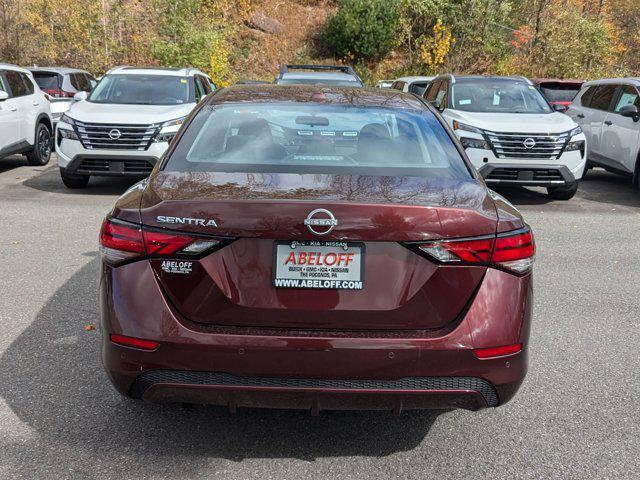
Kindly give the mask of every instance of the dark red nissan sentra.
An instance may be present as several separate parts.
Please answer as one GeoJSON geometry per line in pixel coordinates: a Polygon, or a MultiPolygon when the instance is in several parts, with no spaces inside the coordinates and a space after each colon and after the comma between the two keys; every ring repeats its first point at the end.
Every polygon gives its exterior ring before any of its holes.
{"type": "Polygon", "coordinates": [[[233,410],[240,406],[303,408],[315,413],[324,409],[401,409],[459,407],[473,410],[501,405],[512,398],[526,375],[532,296],[533,235],[518,212],[502,198],[490,192],[470,164],[455,137],[434,110],[417,97],[393,91],[309,86],[241,86],[218,91],[202,102],[184,124],[165,157],[149,178],[125,192],[104,222],[100,236],[103,263],[101,285],[104,366],[117,389],[127,396],[154,402],[186,402],[224,405],[233,410]]]}

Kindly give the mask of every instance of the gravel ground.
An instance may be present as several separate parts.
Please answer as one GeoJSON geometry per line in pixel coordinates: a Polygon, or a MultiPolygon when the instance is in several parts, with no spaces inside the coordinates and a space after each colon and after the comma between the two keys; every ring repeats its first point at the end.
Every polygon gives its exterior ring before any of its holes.
{"type": "Polygon", "coordinates": [[[639,289],[640,285],[640,193],[632,190],[627,180],[599,170],[591,171],[575,198],[568,202],[550,201],[540,189],[500,191],[519,207],[535,231],[539,249],[535,277],[535,307],[529,376],[514,401],[498,409],[480,411],[406,412],[399,416],[378,412],[323,412],[319,418],[300,412],[243,409],[234,416],[219,408],[146,405],[121,398],[111,387],[100,365],[97,291],[98,271],[97,232],[102,217],[131,182],[96,178],[85,191],[69,191],[62,185],[54,162],[45,168],[28,167],[20,156],[0,161],[0,339],[0,478],[48,479],[197,478],[249,479],[328,478],[486,478],[605,479],[638,478],[640,463],[639,289]]]}

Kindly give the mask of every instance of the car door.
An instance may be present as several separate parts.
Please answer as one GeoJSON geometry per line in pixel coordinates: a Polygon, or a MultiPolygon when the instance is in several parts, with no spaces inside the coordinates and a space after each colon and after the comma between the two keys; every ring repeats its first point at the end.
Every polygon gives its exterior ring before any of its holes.
{"type": "Polygon", "coordinates": [[[0,102],[0,155],[7,153],[15,144],[20,142],[20,134],[18,114],[18,109],[16,101],[12,96],[12,93],[4,76],[4,72],[0,70],[0,89],[8,94],[9,98],[0,102]]]}
{"type": "Polygon", "coordinates": [[[598,86],[585,86],[569,106],[565,113],[573,119],[575,123],[581,127],[589,143],[589,148],[592,148],[592,142],[590,124],[587,117],[589,114],[589,106],[594,93],[598,86]]]}
{"type": "Polygon", "coordinates": [[[12,70],[5,70],[4,76],[12,92],[13,99],[15,103],[15,108],[17,108],[17,118],[19,133],[17,141],[22,142],[26,141],[33,145],[35,132],[30,126],[33,124],[32,113],[34,110],[32,103],[34,100],[33,89],[30,95],[28,86],[23,77],[27,77],[24,73],[12,70]]]}
{"type": "Polygon", "coordinates": [[[602,137],[602,153],[606,158],[610,165],[632,174],[636,163],[640,139],[640,122],[631,118],[622,116],[619,112],[621,108],[627,105],[635,105],[640,111],[640,93],[634,85],[621,85],[616,96],[612,112],[608,113],[604,122],[602,137]]]}
{"type": "Polygon", "coordinates": [[[589,105],[585,110],[585,122],[588,123],[589,131],[589,135],[587,141],[589,148],[589,160],[598,164],[609,165],[610,163],[603,151],[603,145],[606,140],[603,136],[603,125],[612,106],[613,100],[618,88],[618,84],[602,84],[597,86],[594,92],[589,105]]]}

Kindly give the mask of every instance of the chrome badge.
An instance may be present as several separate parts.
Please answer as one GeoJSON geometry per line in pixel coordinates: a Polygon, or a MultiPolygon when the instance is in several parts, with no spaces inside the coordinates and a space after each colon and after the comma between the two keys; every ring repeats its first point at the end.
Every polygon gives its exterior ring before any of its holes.
{"type": "Polygon", "coordinates": [[[334,227],[338,225],[338,221],[332,213],[328,210],[320,208],[321,209],[316,209],[311,212],[304,221],[304,225],[309,229],[309,231],[317,235],[325,235],[332,231],[334,227]],[[317,229],[314,227],[329,227],[325,229],[317,229]]]}
{"type": "Polygon", "coordinates": [[[214,219],[191,218],[187,217],[160,216],[157,216],[156,219],[158,223],[164,223],[182,225],[189,225],[207,227],[219,227],[214,219]]]}

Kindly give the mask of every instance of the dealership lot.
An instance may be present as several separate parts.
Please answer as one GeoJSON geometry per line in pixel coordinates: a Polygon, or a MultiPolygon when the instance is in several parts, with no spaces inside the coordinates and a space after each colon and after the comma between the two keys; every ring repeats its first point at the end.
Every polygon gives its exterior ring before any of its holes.
{"type": "Polygon", "coordinates": [[[98,272],[97,232],[102,218],[131,181],[92,178],[89,188],[78,192],[63,187],[54,161],[45,167],[27,167],[21,156],[0,161],[0,245],[1,271],[0,326],[0,478],[262,478],[388,478],[394,476],[409,478],[634,478],[640,467],[640,410],[638,381],[640,253],[640,194],[632,189],[628,180],[599,170],[591,171],[572,201],[550,201],[543,190],[501,190],[517,206],[536,232],[538,251],[530,371],[524,386],[510,405],[480,412],[405,412],[399,417],[381,412],[326,412],[315,418],[304,412],[243,410],[234,416],[219,408],[146,405],[121,398],[111,387],[100,365],[97,286],[98,272]]]}

